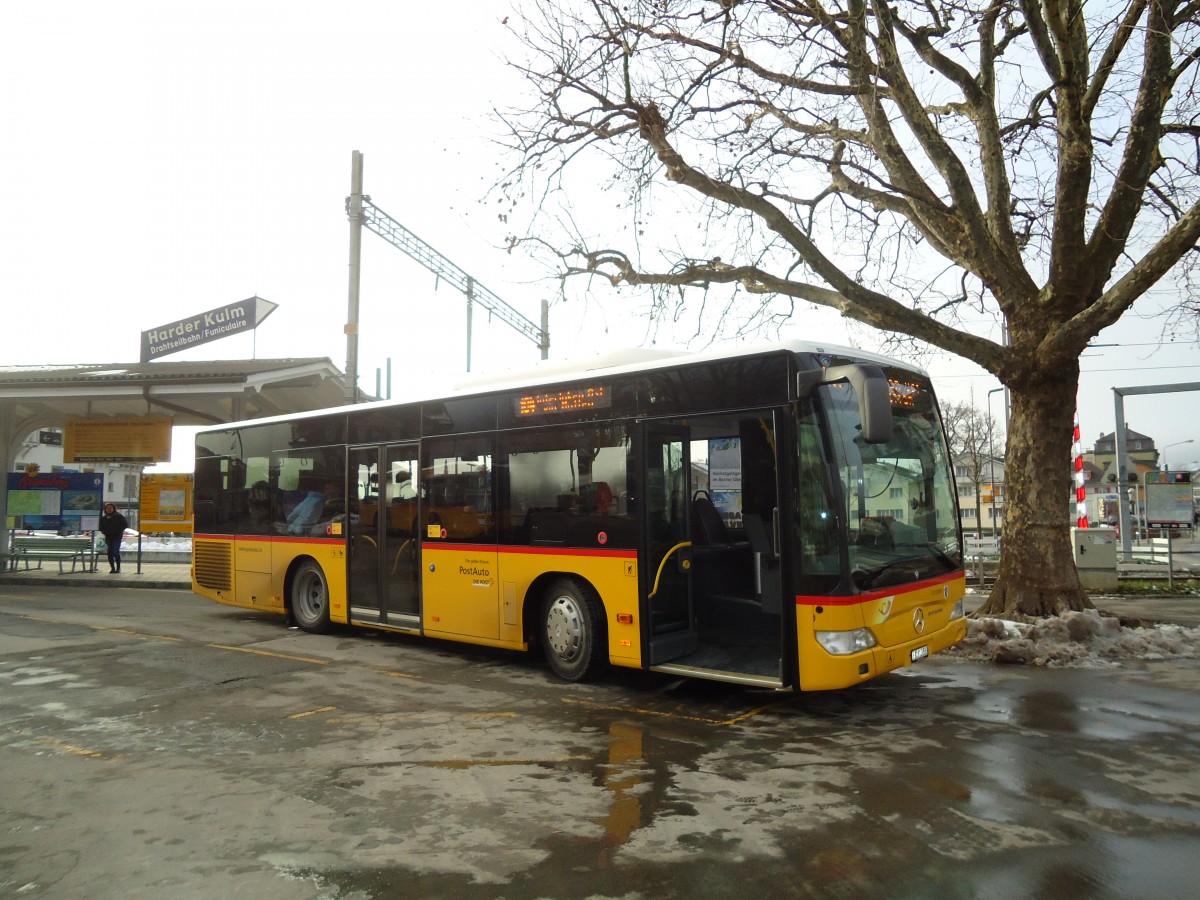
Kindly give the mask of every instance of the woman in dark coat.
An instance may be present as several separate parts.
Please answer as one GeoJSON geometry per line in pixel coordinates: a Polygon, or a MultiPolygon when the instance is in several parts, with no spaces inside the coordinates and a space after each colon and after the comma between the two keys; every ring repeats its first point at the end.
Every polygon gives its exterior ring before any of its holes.
{"type": "Polygon", "coordinates": [[[107,555],[111,573],[120,572],[121,561],[120,550],[121,542],[124,531],[128,528],[128,523],[125,517],[118,512],[114,504],[108,503],[104,505],[99,525],[100,530],[104,536],[107,550],[107,555]]]}

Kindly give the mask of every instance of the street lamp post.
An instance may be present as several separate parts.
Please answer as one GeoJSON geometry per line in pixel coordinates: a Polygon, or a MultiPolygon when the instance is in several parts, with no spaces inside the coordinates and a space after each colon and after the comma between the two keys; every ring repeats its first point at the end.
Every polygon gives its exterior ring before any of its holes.
{"type": "Polygon", "coordinates": [[[991,499],[990,514],[992,539],[996,538],[997,531],[996,522],[996,498],[997,494],[995,480],[995,459],[993,442],[994,426],[991,411],[991,395],[1005,390],[1004,386],[987,391],[988,424],[989,452],[991,499]]]}
{"type": "Polygon", "coordinates": [[[1163,446],[1163,469],[1165,472],[1169,472],[1169,465],[1167,459],[1166,450],[1172,447],[1186,444],[1195,443],[1194,439],[1188,439],[1176,442],[1163,446]]]}

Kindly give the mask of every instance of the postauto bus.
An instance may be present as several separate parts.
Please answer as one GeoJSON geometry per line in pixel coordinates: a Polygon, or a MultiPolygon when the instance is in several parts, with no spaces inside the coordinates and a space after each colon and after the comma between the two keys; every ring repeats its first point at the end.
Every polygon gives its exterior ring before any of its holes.
{"type": "Polygon", "coordinates": [[[547,364],[531,373],[478,382],[420,400],[376,402],[213,427],[196,435],[193,588],[216,602],[286,615],[309,633],[346,625],[521,651],[540,648],[556,675],[574,682],[611,665],[792,691],[853,686],[946,649],[965,637],[962,541],[946,440],[928,374],[901,362],[845,348],[790,342],[736,352],[604,358],[572,369],[547,364]]]}

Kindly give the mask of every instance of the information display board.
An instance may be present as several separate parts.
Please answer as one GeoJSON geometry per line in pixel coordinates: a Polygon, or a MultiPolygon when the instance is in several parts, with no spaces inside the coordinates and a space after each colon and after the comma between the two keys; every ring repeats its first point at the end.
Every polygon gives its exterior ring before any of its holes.
{"type": "Polygon", "coordinates": [[[193,491],[193,474],[164,473],[143,475],[140,483],[139,530],[145,533],[193,533],[192,505],[193,491]]]}
{"type": "Polygon", "coordinates": [[[88,463],[109,462],[150,464],[169,461],[171,457],[171,435],[172,421],[169,417],[148,416],[136,418],[71,420],[66,426],[64,441],[64,461],[68,463],[88,463]]]}
{"type": "Polygon", "coordinates": [[[7,512],[15,529],[67,533],[80,533],[97,530],[103,501],[104,476],[99,473],[9,473],[7,479],[7,512]]]}
{"type": "Polygon", "coordinates": [[[1192,525],[1193,521],[1193,497],[1190,472],[1166,472],[1152,471],[1145,474],[1146,512],[1147,525],[1151,527],[1162,526],[1192,525]]]}

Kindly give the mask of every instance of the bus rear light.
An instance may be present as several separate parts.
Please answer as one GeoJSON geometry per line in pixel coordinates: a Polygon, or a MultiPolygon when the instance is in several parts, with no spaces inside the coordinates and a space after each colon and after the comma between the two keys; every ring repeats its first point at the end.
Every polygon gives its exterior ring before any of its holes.
{"type": "Polygon", "coordinates": [[[870,630],[866,628],[860,628],[849,631],[816,631],[815,635],[818,642],[826,651],[834,655],[847,655],[871,648],[876,645],[876,641],[870,630]]]}

